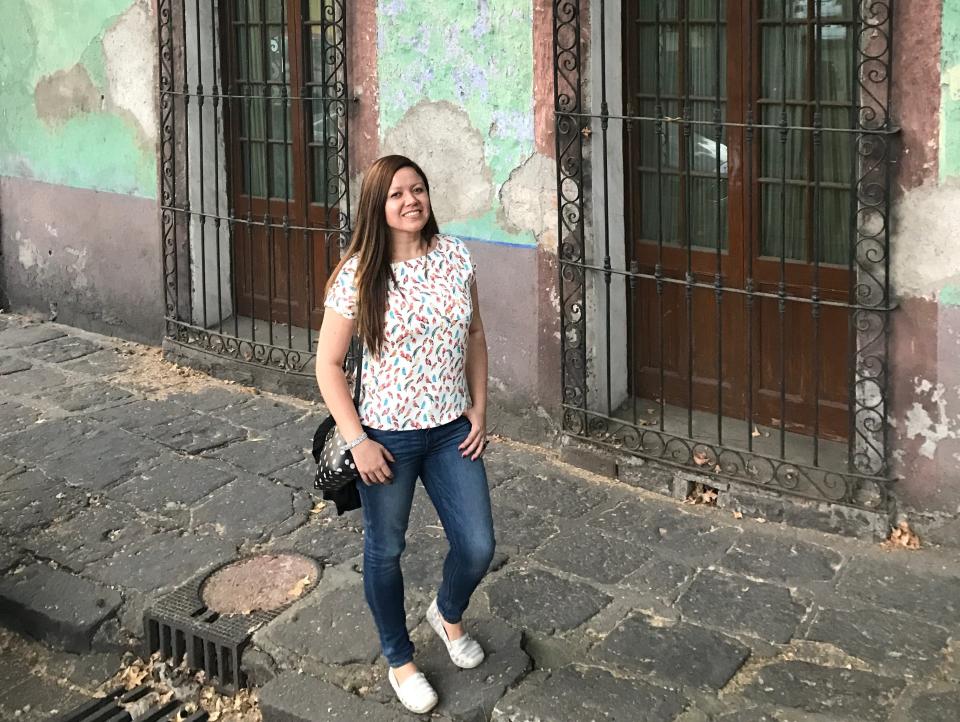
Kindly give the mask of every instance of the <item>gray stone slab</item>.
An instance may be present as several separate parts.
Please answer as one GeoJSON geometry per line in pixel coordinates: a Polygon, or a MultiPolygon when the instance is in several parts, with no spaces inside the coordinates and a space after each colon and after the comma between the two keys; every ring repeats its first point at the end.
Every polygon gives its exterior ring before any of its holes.
{"type": "Polygon", "coordinates": [[[259,431],[265,431],[286,423],[293,421],[303,415],[303,411],[297,408],[281,402],[257,396],[255,396],[241,403],[220,409],[213,413],[233,424],[259,431]]]}
{"type": "Polygon", "coordinates": [[[641,501],[628,500],[599,515],[590,525],[604,530],[609,536],[630,542],[647,545],[659,554],[700,566],[704,566],[717,560],[729,549],[740,534],[737,528],[722,524],[715,520],[684,512],[679,506],[645,499],[641,501]]]}
{"type": "Polygon", "coordinates": [[[83,438],[97,430],[97,425],[85,419],[77,418],[65,418],[34,424],[19,432],[0,439],[0,453],[12,458],[35,463],[47,458],[52,454],[56,454],[69,449],[83,438]]]}
{"type": "Polygon", "coordinates": [[[61,389],[42,391],[31,395],[32,398],[41,399],[65,410],[75,412],[113,404],[131,398],[131,393],[119,387],[97,382],[67,386],[61,389]]]}
{"type": "Polygon", "coordinates": [[[272,438],[285,441],[291,445],[307,449],[312,448],[312,438],[318,426],[328,414],[321,406],[319,410],[309,413],[303,418],[292,421],[267,430],[265,434],[272,438]]]}
{"type": "Polygon", "coordinates": [[[750,656],[749,648],[728,636],[681,621],[672,626],[655,625],[648,617],[638,614],[623,620],[595,651],[600,660],[611,662],[627,670],[644,674],[655,673],[672,682],[697,687],[723,688],[750,656]]]}
{"type": "Polygon", "coordinates": [[[50,559],[72,571],[79,572],[91,563],[111,555],[121,548],[137,543],[150,544],[150,537],[159,531],[156,527],[148,525],[132,517],[131,511],[104,506],[82,509],[67,519],[56,522],[41,530],[35,532],[23,540],[23,545],[41,557],[50,559]]]}
{"type": "Polygon", "coordinates": [[[696,573],[696,569],[684,564],[667,560],[654,558],[644,565],[637,571],[629,575],[623,580],[622,585],[648,593],[667,604],[671,604],[675,601],[679,588],[696,573]]]}
{"type": "Polygon", "coordinates": [[[894,609],[954,628],[960,627],[960,577],[909,568],[903,559],[888,559],[858,558],[851,561],[838,586],[839,593],[867,601],[880,607],[894,609]]]}
{"type": "Polygon", "coordinates": [[[10,356],[0,356],[0,376],[12,374],[32,368],[32,363],[23,359],[10,356]]]}
{"type": "Polygon", "coordinates": [[[189,408],[181,404],[166,400],[139,400],[131,403],[99,411],[91,414],[92,418],[107,423],[112,424],[131,432],[141,433],[150,428],[162,424],[187,416],[192,413],[189,408]]]}
{"type": "Polygon", "coordinates": [[[487,474],[491,481],[491,486],[495,487],[508,480],[529,473],[530,469],[530,462],[529,453],[508,444],[492,442],[484,452],[484,458],[487,474]]]}
{"type": "Polygon", "coordinates": [[[226,468],[215,461],[193,456],[181,457],[165,451],[147,468],[128,480],[116,486],[108,492],[111,497],[122,500],[148,512],[172,513],[193,505],[215,490],[237,478],[237,472],[226,468]]]}
{"type": "Polygon", "coordinates": [[[887,719],[895,702],[905,685],[904,680],[879,676],[868,672],[832,667],[824,667],[801,661],[775,662],[761,669],[744,691],[744,695],[753,699],[807,712],[827,714],[832,719],[840,718],[865,722],[883,722],[887,719]]]}
{"type": "Polygon", "coordinates": [[[85,569],[84,574],[107,584],[126,589],[147,593],[174,588],[203,572],[236,557],[236,548],[233,544],[216,539],[172,532],[151,536],[149,544],[132,545],[103,560],[92,563],[85,569]]]}
{"type": "Polygon", "coordinates": [[[540,722],[584,722],[591,720],[610,722],[665,722],[674,719],[687,705],[686,700],[674,690],[660,688],[642,680],[615,677],[606,671],[587,668],[566,667],[554,672],[544,679],[531,676],[497,703],[491,719],[495,722],[516,722],[536,720],[540,722]]]}
{"type": "Polygon", "coordinates": [[[944,629],[926,623],[914,617],[887,610],[871,609],[844,610],[820,609],[806,635],[806,639],[831,643],[853,656],[869,662],[890,664],[892,668],[901,669],[906,672],[920,673],[932,670],[941,660],[950,635],[944,629]]]}
{"type": "Polygon", "coordinates": [[[741,538],[730,552],[719,562],[726,568],[739,573],[758,578],[779,581],[803,582],[833,579],[844,560],[840,554],[828,548],[796,540],[754,536],[741,538]]]}
{"type": "Polygon", "coordinates": [[[24,429],[34,424],[40,417],[40,413],[34,409],[23,405],[13,401],[0,402],[0,433],[7,433],[24,429]]]}
{"type": "Polygon", "coordinates": [[[528,474],[505,481],[492,492],[492,500],[497,504],[504,504],[532,512],[569,518],[579,518],[591,509],[606,500],[607,494],[599,485],[583,480],[572,481],[568,479],[553,478],[543,475],[534,475],[528,474]]]}
{"type": "Polygon", "coordinates": [[[945,692],[933,693],[924,693],[920,695],[911,703],[907,719],[922,722],[956,722],[960,713],[960,689],[945,692]]]}
{"type": "Polygon", "coordinates": [[[272,622],[263,634],[273,644],[300,657],[308,657],[327,664],[372,663],[380,653],[379,641],[374,623],[365,601],[362,584],[356,583],[326,591],[322,586],[316,589],[305,602],[289,609],[272,622]]]}
{"type": "Polygon", "coordinates": [[[101,490],[120,480],[129,478],[140,465],[162,454],[163,448],[154,442],[137,437],[120,430],[109,428],[101,428],[79,439],[72,446],[35,461],[50,475],[62,478],[72,484],[95,490],[101,490]]]}
{"type": "Polygon", "coordinates": [[[766,712],[756,708],[750,709],[740,709],[711,718],[717,722],[779,722],[779,720],[766,712]]]}
{"type": "Polygon", "coordinates": [[[685,593],[679,598],[677,605],[688,620],[732,632],[739,632],[774,643],[785,643],[790,641],[804,612],[804,607],[795,602],[786,588],[750,580],[744,577],[724,575],[714,571],[703,571],[693,581],[685,593]]]}
{"type": "Polygon", "coordinates": [[[59,569],[54,569],[44,564],[32,564],[21,571],[0,577],[0,612],[7,625],[42,640],[56,642],[69,651],[87,650],[98,627],[118,609],[122,600],[119,593],[100,584],[59,569]]]}
{"type": "Polygon", "coordinates": [[[43,526],[78,509],[85,500],[77,490],[68,487],[58,480],[52,479],[39,470],[32,469],[4,478],[0,484],[0,529],[11,535],[20,535],[30,529],[43,526]]]}
{"type": "Polygon", "coordinates": [[[562,579],[548,572],[539,570],[511,570],[499,576],[486,587],[491,609],[497,615],[516,626],[548,634],[558,631],[576,628],[592,617],[612,600],[610,596],[589,585],[562,579]]]}
{"type": "Polygon", "coordinates": [[[187,391],[180,391],[167,395],[166,400],[180,404],[195,411],[215,411],[226,407],[244,403],[251,397],[250,392],[235,386],[210,385],[199,389],[187,391]]]}
{"type": "Polygon", "coordinates": [[[258,438],[250,440],[241,441],[205,452],[203,455],[223,460],[247,472],[264,475],[272,475],[281,469],[303,461],[305,457],[300,449],[279,444],[266,438],[258,438]]]}
{"type": "Polygon", "coordinates": [[[73,372],[102,378],[106,378],[130,369],[139,363],[135,355],[123,353],[115,348],[108,348],[103,350],[94,352],[74,360],[63,362],[60,367],[73,372]]]}
{"type": "Polygon", "coordinates": [[[272,549],[292,550],[322,561],[326,565],[336,565],[363,553],[363,537],[358,529],[341,527],[324,520],[311,520],[290,534],[277,539],[270,545],[272,549]]]}
{"type": "Polygon", "coordinates": [[[559,527],[549,517],[535,512],[519,510],[501,504],[493,508],[494,527],[498,547],[512,556],[530,553],[536,549],[559,531],[559,527]]]}
{"type": "Polygon", "coordinates": [[[55,363],[59,363],[79,358],[104,349],[100,345],[83,338],[66,336],[30,346],[25,352],[32,359],[55,363]]]}
{"type": "Polygon", "coordinates": [[[0,485],[2,485],[2,478],[13,473],[22,471],[23,467],[15,461],[5,456],[0,456],[0,485]]]}
{"type": "Polygon", "coordinates": [[[192,515],[194,525],[199,529],[206,528],[220,537],[238,543],[259,540],[269,536],[285,534],[306,521],[309,509],[301,507],[295,508],[294,492],[287,487],[255,477],[242,476],[208,495],[192,515]],[[299,519],[298,523],[289,524],[293,518],[299,519]]]}
{"type": "Polygon", "coordinates": [[[0,348],[21,348],[67,336],[64,331],[52,326],[39,324],[20,327],[12,326],[0,331],[0,348]]]}
{"type": "Polygon", "coordinates": [[[312,458],[306,458],[302,461],[293,465],[284,467],[268,474],[269,478],[290,487],[314,493],[319,495],[321,493],[314,490],[314,481],[316,469],[316,465],[312,458]]]}
{"type": "Polygon", "coordinates": [[[246,438],[247,431],[214,417],[198,414],[193,414],[164,422],[143,430],[143,434],[169,447],[188,453],[194,454],[246,438]]]}
{"type": "Polygon", "coordinates": [[[90,699],[76,691],[45,678],[33,676],[29,680],[9,688],[5,688],[0,694],[0,719],[9,720],[16,722],[46,722],[70,711],[90,699]]]}
{"type": "Polygon", "coordinates": [[[631,542],[612,538],[596,527],[589,526],[560,534],[545,544],[533,557],[557,569],[605,584],[615,584],[621,581],[629,574],[638,570],[652,555],[651,548],[631,542]]]}
{"type": "Polygon", "coordinates": [[[60,387],[66,384],[68,377],[55,367],[45,366],[35,366],[27,370],[21,371],[17,373],[0,376],[0,396],[15,395],[28,395],[39,389],[47,389],[60,387]]]}
{"type": "Polygon", "coordinates": [[[266,722],[401,722],[421,719],[407,713],[397,704],[385,705],[363,699],[325,681],[295,672],[284,672],[263,686],[259,692],[259,706],[266,722]]]}

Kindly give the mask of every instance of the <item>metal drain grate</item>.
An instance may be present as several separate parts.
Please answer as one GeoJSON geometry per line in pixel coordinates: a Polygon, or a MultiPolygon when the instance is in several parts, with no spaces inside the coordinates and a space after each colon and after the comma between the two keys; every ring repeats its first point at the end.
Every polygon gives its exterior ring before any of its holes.
{"type": "Polygon", "coordinates": [[[123,705],[134,703],[149,694],[153,688],[149,683],[128,691],[121,687],[113,690],[104,697],[93,699],[62,715],[54,718],[54,722],[166,722],[176,720],[180,722],[207,722],[209,716],[206,711],[200,710],[189,716],[178,715],[184,704],[177,700],[172,700],[163,705],[159,705],[145,711],[134,719],[123,705]]]}
{"type": "Polygon", "coordinates": [[[224,615],[210,609],[202,602],[201,591],[204,583],[220,569],[243,560],[234,560],[189,582],[161,599],[144,613],[144,626],[148,656],[156,652],[176,666],[185,658],[191,669],[205,672],[207,681],[221,693],[232,694],[245,687],[246,679],[240,668],[241,654],[255,631],[273,619],[290,604],[268,611],[256,611],[248,614],[224,615]]]}

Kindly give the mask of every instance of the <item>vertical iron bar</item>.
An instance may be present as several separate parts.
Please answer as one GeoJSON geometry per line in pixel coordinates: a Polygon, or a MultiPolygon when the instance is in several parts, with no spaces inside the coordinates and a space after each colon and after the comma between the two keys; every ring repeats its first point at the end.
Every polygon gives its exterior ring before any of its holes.
{"type": "Polygon", "coordinates": [[[819,466],[820,442],[820,419],[819,406],[821,391],[821,364],[822,358],[821,337],[820,272],[823,226],[822,222],[823,130],[823,112],[821,103],[822,81],[821,69],[822,65],[822,0],[811,0],[815,3],[814,58],[815,67],[813,75],[814,101],[813,137],[814,159],[814,200],[813,207],[815,232],[813,246],[814,264],[811,294],[813,302],[811,308],[814,326],[814,403],[813,466],[819,466]]]}
{"type": "Polygon", "coordinates": [[[656,40],[655,67],[656,74],[655,87],[656,100],[655,111],[656,118],[657,154],[656,162],[657,172],[657,260],[654,273],[658,303],[659,379],[659,391],[658,398],[660,431],[665,431],[665,375],[664,308],[663,253],[664,245],[663,222],[663,149],[666,143],[663,103],[662,99],[661,34],[661,2],[655,2],[656,40]]]}
{"type": "Polygon", "coordinates": [[[630,382],[630,393],[632,397],[632,421],[634,426],[638,426],[637,395],[636,390],[638,385],[635,370],[638,358],[637,343],[638,338],[636,318],[637,309],[636,300],[637,278],[636,274],[639,273],[639,266],[637,261],[633,259],[630,262],[629,296],[630,324],[628,337],[631,342],[628,365],[628,371],[630,382]]]}
{"type": "Polygon", "coordinates": [[[287,288],[287,333],[288,337],[287,348],[292,350],[292,331],[293,325],[292,302],[292,284],[290,228],[290,204],[291,186],[289,178],[288,124],[289,120],[287,77],[288,73],[286,40],[287,30],[286,3],[280,3],[281,17],[280,39],[281,53],[281,96],[283,108],[283,131],[284,187],[284,205],[283,230],[285,245],[287,288]]]}
{"type": "Polygon", "coordinates": [[[245,0],[241,0],[244,4],[244,22],[242,26],[247,40],[246,67],[244,75],[244,91],[241,97],[241,102],[245,103],[246,127],[246,148],[247,154],[246,173],[247,177],[246,196],[247,201],[246,224],[249,285],[251,304],[250,317],[251,337],[251,343],[256,344],[256,299],[254,265],[255,256],[254,252],[253,229],[253,177],[252,162],[253,134],[251,101],[255,96],[250,95],[251,90],[254,86],[254,81],[252,77],[254,48],[252,42],[254,35],[252,31],[252,22],[249,16],[250,6],[245,4],[245,0]]]}
{"type": "Polygon", "coordinates": [[[204,102],[202,63],[200,0],[195,0],[195,24],[197,71],[197,91],[198,143],[199,170],[200,230],[201,280],[203,329],[208,327],[208,320],[206,251],[205,228],[206,224],[205,203],[206,185],[204,181],[204,167],[205,163],[203,110],[204,102]]]}
{"type": "Polygon", "coordinates": [[[787,109],[787,22],[788,0],[783,0],[781,19],[781,112],[780,122],[781,170],[780,196],[781,202],[781,226],[778,295],[779,333],[780,407],[779,453],[781,459],[785,458],[786,410],[786,331],[785,327],[786,313],[786,191],[787,142],[789,135],[787,109]]]}
{"type": "MultiPolygon", "coordinates": [[[[223,313],[222,292],[223,286],[222,267],[220,195],[219,179],[220,171],[219,149],[220,139],[220,125],[219,121],[221,84],[218,69],[219,62],[217,36],[218,32],[218,16],[215,5],[215,0],[210,0],[209,7],[211,31],[212,65],[213,84],[211,89],[214,121],[214,202],[215,216],[214,225],[216,236],[217,280],[218,332],[223,333],[223,313]]],[[[231,284],[233,280],[231,272],[231,284]]]]}
{"type": "Polygon", "coordinates": [[[860,105],[862,98],[860,91],[860,78],[859,47],[861,40],[861,11],[854,5],[852,23],[851,64],[852,72],[849,80],[853,97],[850,112],[850,136],[853,146],[851,156],[848,262],[848,312],[847,316],[848,338],[847,360],[848,396],[848,471],[855,472],[857,402],[856,397],[856,385],[858,353],[858,336],[856,329],[857,248],[859,235],[857,220],[859,204],[858,191],[858,157],[861,138],[860,105]]]}
{"type": "MultiPolygon", "coordinates": [[[[762,203],[758,220],[754,207],[755,159],[754,153],[755,131],[754,127],[755,113],[755,98],[757,94],[752,71],[747,71],[746,76],[746,126],[744,135],[746,147],[746,158],[745,167],[747,176],[745,184],[747,213],[743,214],[747,251],[747,264],[745,286],[747,365],[747,449],[753,452],[755,423],[754,416],[754,340],[753,336],[754,318],[754,278],[755,230],[758,224],[762,229],[762,203]]],[[[754,36],[757,31],[753,2],[748,2],[747,7],[747,63],[752,66],[755,58],[754,36]]]]}
{"type": "Polygon", "coordinates": [[[274,228],[271,211],[273,192],[273,159],[272,124],[270,104],[271,99],[269,41],[270,28],[266,7],[266,0],[260,0],[260,29],[262,65],[262,77],[260,98],[261,102],[261,110],[264,122],[265,150],[266,210],[263,221],[268,259],[267,302],[267,318],[268,342],[272,347],[274,343],[273,314],[273,305],[275,274],[274,228]]]}
{"type": "Polygon", "coordinates": [[[692,175],[690,166],[691,158],[690,66],[690,34],[689,7],[685,1],[681,0],[683,35],[681,58],[681,78],[683,101],[683,144],[682,148],[684,181],[684,211],[683,216],[684,236],[686,244],[686,268],[685,281],[687,332],[687,436],[693,438],[693,374],[694,370],[693,355],[694,351],[693,312],[693,295],[695,278],[693,274],[692,258],[693,246],[691,227],[691,187],[692,175]]]}
{"type": "Polygon", "coordinates": [[[310,218],[310,210],[314,199],[311,181],[314,171],[313,148],[311,144],[315,141],[313,130],[313,91],[310,84],[313,80],[313,68],[312,59],[308,66],[306,58],[313,58],[312,47],[312,23],[309,13],[305,19],[301,13],[297,30],[301,38],[302,52],[300,83],[300,107],[298,113],[304,120],[305,148],[304,169],[302,175],[301,203],[303,208],[304,226],[303,235],[306,271],[306,289],[307,303],[306,316],[307,334],[306,351],[312,353],[313,283],[315,257],[314,248],[314,235],[310,218]]]}
{"type": "MultiPolygon", "coordinates": [[[[890,265],[891,259],[890,246],[891,226],[889,216],[891,205],[891,183],[892,167],[890,153],[889,136],[882,136],[884,145],[884,208],[885,220],[883,233],[884,247],[884,276],[882,286],[883,295],[880,301],[882,308],[888,308],[890,304],[890,265]]],[[[894,53],[895,39],[894,26],[895,0],[888,0],[888,13],[885,19],[887,40],[888,44],[886,61],[888,70],[885,74],[886,88],[884,113],[882,126],[885,131],[891,128],[890,113],[892,86],[892,71],[895,60],[894,53]]],[[[880,465],[875,473],[886,474],[888,461],[889,425],[886,416],[889,381],[886,364],[884,363],[881,373],[880,394],[881,401],[880,414],[882,430],[882,441],[880,465]]],[[[890,335],[888,331],[889,311],[880,311],[883,327],[883,358],[885,362],[889,358],[890,335]]]]}
{"type": "Polygon", "coordinates": [[[183,212],[186,219],[187,246],[189,265],[187,272],[188,276],[189,315],[189,322],[193,324],[193,286],[192,273],[193,257],[191,245],[192,241],[192,209],[190,199],[191,192],[190,177],[190,153],[189,130],[190,119],[189,102],[190,95],[189,82],[189,70],[187,56],[188,41],[187,36],[187,21],[186,10],[187,0],[182,0],[180,4],[181,14],[181,33],[183,44],[183,66],[182,89],[184,101],[184,196],[185,200],[183,212]]]}
{"type": "Polygon", "coordinates": [[[723,133],[723,116],[721,104],[721,73],[722,63],[720,43],[721,14],[720,9],[721,4],[718,0],[715,4],[715,30],[714,34],[715,44],[715,106],[714,110],[715,138],[716,203],[715,226],[716,271],[714,280],[717,342],[717,359],[716,364],[717,386],[717,445],[723,445],[723,329],[722,306],[723,295],[722,278],[722,256],[721,239],[723,234],[722,225],[721,190],[721,173],[720,150],[723,133]]]}
{"type": "Polygon", "coordinates": [[[606,329],[605,339],[606,361],[606,383],[607,417],[612,416],[612,365],[613,361],[611,351],[611,282],[612,281],[610,251],[609,208],[608,135],[609,113],[607,98],[606,65],[605,0],[600,0],[601,108],[601,139],[602,143],[604,238],[604,256],[603,260],[604,272],[606,329]]]}

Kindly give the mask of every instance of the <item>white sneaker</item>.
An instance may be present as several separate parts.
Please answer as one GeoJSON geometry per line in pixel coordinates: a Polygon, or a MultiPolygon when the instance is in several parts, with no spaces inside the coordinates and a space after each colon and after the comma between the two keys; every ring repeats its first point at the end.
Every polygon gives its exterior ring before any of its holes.
{"type": "Polygon", "coordinates": [[[449,640],[435,598],[428,608],[426,615],[427,621],[446,646],[449,656],[455,665],[464,669],[471,669],[476,667],[485,659],[485,654],[480,644],[465,632],[462,636],[455,640],[449,640]]]}
{"type": "Polygon", "coordinates": [[[401,684],[396,679],[393,668],[388,669],[388,679],[401,704],[410,711],[417,714],[422,714],[431,710],[438,702],[438,695],[421,671],[410,676],[401,684]]]}

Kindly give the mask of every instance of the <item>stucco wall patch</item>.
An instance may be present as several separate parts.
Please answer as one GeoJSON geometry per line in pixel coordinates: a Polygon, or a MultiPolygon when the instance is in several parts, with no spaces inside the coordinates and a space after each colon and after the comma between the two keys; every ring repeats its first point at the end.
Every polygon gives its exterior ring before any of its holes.
{"type": "Polygon", "coordinates": [[[552,251],[556,250],[557,200],[555,187],[556,179],[556,165],[553,159],[539,153],[535,153],[513,172],[503,185],[499,194],[503,213],[503,226],[513,232],[532,231],[537,238],[539,245],[552,251]]]}
{"type": "Polygon", "coordinates": [[[893,222],[896,233],[891,243],[892,261],[891,277],[897,294],[931,299],[935,299],[943,285],[960,281],[960,256],[957,252],[956,230],[960,225],[960,181],[952,181],[936,186],[927,184],[914,189],[902,197],[894,210],[893,222]]]}
{"type": "Polygon", "coordinates": [[[44,122],[54,125],[61,124],[70,118],[80,114],[93,112],[102,108],[103,97],[94,85],[85,67],[78,63],[66,70],[60,70],[41,79],[35,87],[34,98],[37,115],[44,122]]]}
{"type": "Polygon", "coordinates": [[[907,412],[905,418],[905,436],[909,439],[922,439],[922,443],[918,450],[919,454],[929,459],[934,459],[938,444],[945,439],[957,439],[960,420],[955,416],[948,413],[947,389],[941,384],[933,384],[923,379],[917,385],[915,391],[920,401],[915,401],[907,412]]]}
{"type": "Polygon", "coordinates": [[[156,70],[152,43],[144,41],[151,37],[155,23],[149,12],[149,4],[141,0],[130,7],[104,35],[102,42],[110,100],[113,105],[128,112],[135,118],[144,137],[150,141],[156,138],[158,133],[155,106],[153,83],[143,80],[155,78],[156,70]]]}

